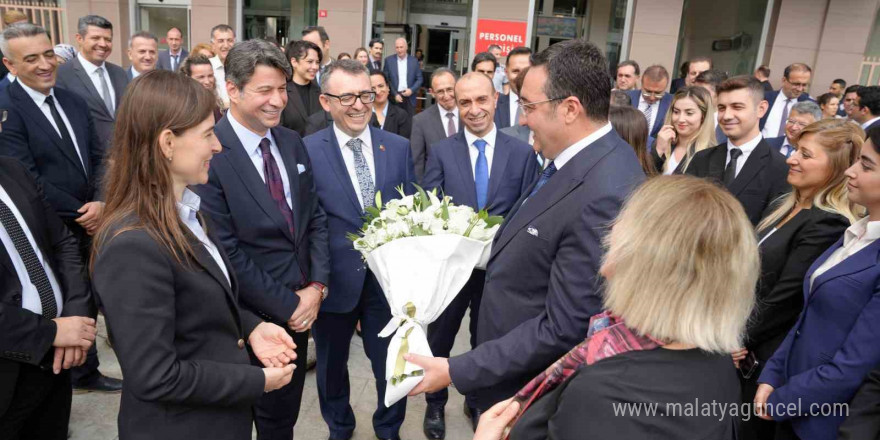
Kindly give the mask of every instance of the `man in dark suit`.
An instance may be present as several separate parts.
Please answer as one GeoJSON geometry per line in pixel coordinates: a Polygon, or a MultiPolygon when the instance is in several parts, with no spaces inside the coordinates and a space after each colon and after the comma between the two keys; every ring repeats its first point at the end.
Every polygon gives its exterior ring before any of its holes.
{"type": "Polygon", "coordinates": [[[785,68],[782,80],[782,87],[777,91],[766,92],[764,98],[769,104],[767,112],[761,117],[759,127],[765,139],[784,135],[786,121],[791,108],[796,102],[813,101],[806,91],[810,84],[811,78],[811,69],[808,65],[801,63],[795,63],[785,68]]]}
{"type": "Polygon", "coordinates": [[[785,135],[778,137],[765,139],[772,150],[777,151],[787,158],[791,156],[795,150],[792,141],[805,127],[817,121],[822,119],[822,111],[816,102],[808,101],[796,103],[792,107],[786,124],[785,135]]]}
{"type": "Polygon", "coordinates": [[[852,120],[860,124],[863,130],[867,130],[880,124],[880,86],[861,86],[856,89],[854,102],[852,104],[853,109],[850,116],[852,120]]]}
{"type": "Polygon", "coordinates": [[[671,104],[672,99],[672,95],[665,92],[669,81],[669,75],[667,70],[663,66],[657,65],[652,65],[645,70],[642,79],[642,89],[633,90],[626,92],[630,97],[631,105],[641,111],[645,116],[648,122],[649,132],[650,136],[656,138],[661,127],[663,126],[666,114],[671,104]]]}
{"type": "Polygon", "coordinates": [[[321,105],[334,117],[331,126],[305,139],[306,148],[313,164],[318,198],[327,215],[330,245],[330,260],[329,297],[322,305],[313,332],[317,354],[317,386],[321,413],[328,426],[331,439],[350,439],[355,431],[355,416],[351,407],[348,369],[349,347],[357,322],[361,323],[364,349],[371,362],[376,385],[377,407],[373,414],[373,430],[379,439],[397,439],[405,415],[406,403],[404,399],[387,408],[383,402],[386,385],[385,366],[389,339],[378,338],[378,333],[392,320],[389,306],[374,274],[365,267],[360,255],[346,235],[357,232],[363,225],[364,208],[374,205],[375,195],[381,192],[384,201],[400,197],[396,189],[401,186],[411,194],[415,182],[410,147],[406,139],[369,126],[368,119],[374,97],[366,67],[354,60],[341,60],[331,64],[323,75],[321,105]]]}
{"type": "Polygon", "coordinates": [[[144,31],[140,31],[131,36],[129,43],[128,56],[131,66],[125,71],[129,81],[157,68],[158,54],[158,38],[150,32],[144,31]]]}
{"type": "Polygon", "coordinates": [[[384,44],[381,39],[371,39],[368,46],[369,52],[369,59],[368,68],[371,73],[377,71],[383,71],[383,57],[384,44]]]}
{"type": "Polygon", "coordinates": [[[112,50],[113,27],[111,23],[102,17],[90,15],[79,18],[76,37],[80,50],[76,57],[58,68],[58,81],[57,86],[75,93],[88,103],[88,111],[96,127],[103,150],[108,152],[112,143],[115,114],[128,83],[125,71],[120,67],[106,61],[112,50]]]}
{"type": "Polygon", "coordinates": [[[530,64],[531,49],[524,47],[517,47],[509,52],[506,61],[506,65],[504,70],[508,87],[508,93],[504,94],[499,94],[496,106],[496,112],[494,116],[496,128],[500,130],[513,126],[518,125],[521,111],[518,105],[518,91],[514,85],[518,77],[530,64]]]}
{"type": "Polygon", "coordinates": [[[751,222],[755,225],[759,223],[767,206],[780,196],[790,191],[790,187],[786,180],[789,168],[783,155],[773,150],[763,138],[758,127],[758,121],[767,111],[767,102],[762,99],[764,92],[759,82],[751,76],[739,76],[727,80],[718,87],[718,116],[721,126],[728,138],[726,143],[698,152],[693,158],[686,174],[717,180],[741,202],[751,222]]]}
{"type": "MultiPolygon", "coordinates": [[[[712,107],[715,108],[717,101],[717,87],[724,81],[728,79],[727,73],[716,69],[709,69],[698,74],[694,80],[693,85],[701,87],[708,91],[712,98],[712,107]]],[[[714,118],[713,123],[715,127],[716,142],[721,143],[726,142],[727,138],[720,126],[717,118],[714,118]]]]}
{"type": "Polygon", "coordinates": [[[764,65],[760,65],[755,71],[753,75],[761,84],[766,92],[772,92],[773,88],[769,80],[769,78],[771,71],[768,66],[764,65]]]}
{"type": "Polygon", "coordinates": [[[525,123],[532,129],[545,157],[550,161],[535,184],[517,201],[495,237],[487,269],[477,331],[477,347],[471,351],[449,359],[408,356],[408,360],[426,369],[424,379],[412,392],[433,392],[453,383],[459,391],[470,395],[476,410],[470,413],[474,420],[493,404],[513,396],[521,387],[583,339],[591,317],[602,310],[602,293],[598,271],[603,251],[602,240],[626,198],[644,179],[644,174],[632,149],[613,130],[607,120],[610,98],[611,81],[602,51],[584,38],[557,43],[533,57],[533,65],[526,74],[521,92],[525,123]],[[544,90],[557,90],[556,96],[548,96],[544,90]]]}
{"type": "Polygon", "coordinates": [[[293,75],[287,85],[287,104],[282,112],[281,125],[305,136],[306,127],[309,116],[322,111],[319,100],[320,88],[315,80],[322,58],[321,49],[315,44],[305,40],[299,40],[288,43],[285,53],[292,66],[293,75]]]}
{"type": "Polygon", "coordinates": [[[96,333],[95,310],[91,299],[88,280],[76,241],[47,201],[37,183],[25,167],[14,159],[0,157],[0,430],[6,438],[51,439],[67,439],[71,400],[70,374],[66,370],[83,362],[88,348],[93,345],[96,333]]]}
{"type": "Polygon", "coordinates": [[[177,27],[173,27],[166,32],[166,43],[170,49],[160,51],[158,57],[158,69],[173,71],[178,71],[179,67],[188,56],[189,52],[182,47],[182,33],[177,27]]]}
{"type": "Polygon", "coordinates": [[[195,188],[213,222],[215,235],[226,251],[239,282],[240,299],[245,307],[267,320],[287,328],[297,346],[296,368],[291,384],[262,396],[254,409],[258,439],[292,439],[294,426],[298,417],[306,370],[308,334],[327,291],[329,256],[326,217],[317,200],[312,167],[300,136],[291,130],[278,126],[287,98],[284,86],[290,74],[290,63],[280,49],[263,40],[250,40],[234,46],[227,55],[225,72],[231,105],[226,115],[214,129],[224,149],[212,159],[208,183],[195,188]],[[266,90],[257,94],[249,90],[266,90]]]}
{"type": "Polygon", "coordinates": [[[396,104],[407,110],[410,115],[413,115],[416,107],[416,94],[423,83],[423,76],[417,59],[413,56],[407,54],[408,46],[406,39],[401,37],[395,41],[395,47],[396,55],[391,55],[385,59],[384,72],[390,83],[392,96],[396,104]]]}
{"type": "MultiPolygon", "coordinates": [[[[538,164],[529,145],[499,132],[489,116],[495,114],[495,103],[492,98],[496,93],[493,83],[480,73],[473,72],[464,76],[456,85],[456,95],[465,128],[462,132],[432,145],[423,185],[425,189],[438,189],[452,198],[456,204],[470,206],[476,211],[487,210],[490,215],[506,216],[520,198],[532,185],[538,176],[538,164]]],[[[486,272],[482,270],[475,270],[467,284],[443,313],[428,329],[428,339],[433,355],[448,358],[465,312],[470,308],[470,324],[471,348],[476,348],[477,326],[486,272]]],[[[425,413],[424,430],[428,439],[442,439],[445,435],[444,407],[448,399],[447,389],[425,395],[428,405],[425,413]]]]}
{"type": "Polygon", "coordinates": [[[413,117],[411,145],[416,177],[420,183],[423,178],[430,146],[460,131],[461,124],[454,90],[457,79],[456,73],[447,68],[438,68],[431,75],[431,86],[429,90],[437,102],[413,117]]]}

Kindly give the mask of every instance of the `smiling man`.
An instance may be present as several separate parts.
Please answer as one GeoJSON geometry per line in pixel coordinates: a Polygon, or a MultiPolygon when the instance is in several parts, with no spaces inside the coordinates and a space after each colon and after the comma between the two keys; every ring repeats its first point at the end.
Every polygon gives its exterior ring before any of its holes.
{"type": "Polygon", "coordinates": [[[229,106],[229,98],[226,87],[225,72],[225,61],[229,52],[235,44],[235,31],[229,25],[223,24],[218,24],[211,29],[211,37],[210,42],[215,56],[210,59],[214,70],[215,80],[218,95],[225,106],[229,106]]]}
{"type": "Polygon", "coordinates": [[[127,73],[130,80],[136,78],[145,73],[156,69],[158,58],[158,38],[154,35],[146,31],[142,31],[132,35],[129,41],[128,58],[132,64],[127,73]]]}
{"type": "Polygon", "coordinates": [[[355,416],[351,407],[348,369],[349,347],[357,322],[361,323],[364,349],[371,362],[376,385],[377,405],[372,418],[374,432],[379,439],[397,439],[405,416],[406,400],[402,400],[389,407],[384,406],[386,352],[391,338],[379,338],[378,334],[391,319],[389,306],[374,274],[365,268],[360,256],[346,237],[347,233],[355,233],[362,227],[365,208],[374,205],[375,195],[381,192],[384,203],[400,196],[395,188],[402,187],[411,194],[415,180],[410,146],[406,139],[369,125],[375,96],[366,67],[355,60],[334,61],[323,73],[321,104],[332,116],[332,125],[304,139],[314,172],[318,198],[327,215],[330,245],[330,274],[328,287],[329,295],[322,307],[312,330],[317,352],[317,383],[320,408],[332,439],[350,439],[355,431],[355,416]]]}
{"type": "Polygon", "coordinates": [[[795,63],[785,67],[782,82],[782,86],[779,90],[765,93],[764,98],[769,104],[767,112],[761,117],[759,126],[765,138],[785,135],[785,124],[792,106],[797,102],[813,101],[806,91],[810,86],[812,71],[810,67],[803,63],[795,63]]]}
{"type": "Polygon", "coordinates": [[[456,72],[444,67],[435,70],[431,75],[429,92],[434,98],[435,104],[413,117],[411,142],[416,176],[420,182],[423,178],[428,155],[428,149],[433,144],[459,132],[460,126],[459,112],[455,102],[455,86],[457,79],[456,72]]]}

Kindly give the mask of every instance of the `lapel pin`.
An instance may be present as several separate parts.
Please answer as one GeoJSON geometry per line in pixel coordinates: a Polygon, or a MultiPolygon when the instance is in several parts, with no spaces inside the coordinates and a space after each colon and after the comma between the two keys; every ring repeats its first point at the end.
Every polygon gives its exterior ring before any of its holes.
{"type": "Polygon", "coordinates": [[[384,151],[383,152],[385,151],[385,147],[384,145],[380,145],[379,147],[380,151],[384,151]]]}

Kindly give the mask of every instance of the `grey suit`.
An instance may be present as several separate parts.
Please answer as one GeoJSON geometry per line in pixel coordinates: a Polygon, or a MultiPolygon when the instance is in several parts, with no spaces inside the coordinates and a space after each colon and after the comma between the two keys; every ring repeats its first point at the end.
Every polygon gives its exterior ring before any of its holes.
{"type": "MultiPolygon", "coordinates": [[[[420,183],[424,175],[427,161],[428,149],[431,145],[448,137],[445,122],[440,117],[440,112],[438,109],[438,104],[435,104],[413,117],[411,138],[410,139],[414,162],[416,178],[420,183]]],[[[459,119],[458,126],[460,132],[462,125],[459,119]]]]}
{"type": "MultiPolygon", "coordinates": [[[[167,70],[172,71],[178,69],[172,69],[171,62],[170,54],[169,50],[161,50],[158,55],[157,69],[162,70],[167,70]]],[[[179,67],[188,56],[189,52],[182,48],[176,65],[179,69],[179,67]]]]}
{"type": "MultiPolygon", "coordinates": [[[[94,123],[103,148],[107,151],[112,143],[113,131],[115,124],[115,108],[112,114],[105,105],[103,99],[77,57],[74,57],[71,61],[59,66],[58,70],[56,86],[70,91],[78,95],[88,103],[89,113],[94,123]]],[[[119,106],[128,83],[126,71],[117,65],[105,62],[106,71],[115,93],[115,107],[119,106]]]]}
{"type": "Polygon", "coordinates": [[[502,128],[500,131],[505,134],[518,139],[526,143],[529,143],[529,139],[531,132],[530,127],[523,125],[513,125],[513,126],[502,128]]]}

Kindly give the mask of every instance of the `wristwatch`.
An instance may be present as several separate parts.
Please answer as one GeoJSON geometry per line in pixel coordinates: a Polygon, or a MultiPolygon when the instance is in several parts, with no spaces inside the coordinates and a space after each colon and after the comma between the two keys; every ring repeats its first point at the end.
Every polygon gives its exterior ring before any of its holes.
{"type": "Polygon", "coordinates": [[[327,288],[324,284],[317,282],[312,282],[307,285],[307,287],[312,287],[319,291],[321,294],[321,300],[322,302],[328,297],[327,288]]]}

